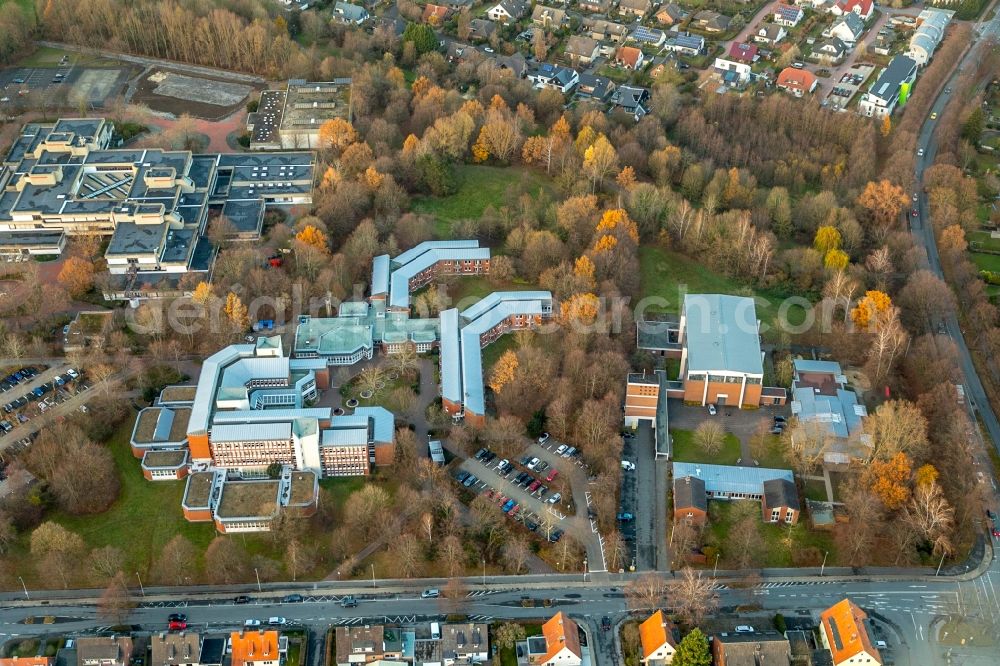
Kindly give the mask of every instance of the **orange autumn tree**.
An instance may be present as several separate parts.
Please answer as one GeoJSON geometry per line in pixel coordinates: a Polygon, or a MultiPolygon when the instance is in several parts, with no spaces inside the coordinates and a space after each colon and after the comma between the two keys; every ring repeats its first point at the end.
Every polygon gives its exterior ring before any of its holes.
{"type": "Polygon", "coordinates": [[[902,187],[896,185],[885,179],[877,182],[869,182],[857,200],[858,204],[867,210],[872,218],[879,226],[886,227],[892,226],[897,220],[900,214],[909,201],[902,187]]]}
{"type": "Polygon", "coordinates": [[[851,319],[858,328],[863,329],[868,329],[872,324],[878,320],[879,316],[889,311],[892,306],[891,298],[884,292],[876,290],[869,290],[854,309],[851,310],[851,319]]]}
{"type": "Polygon", "coordinates": [[[299,241],[307,245],[311,246],[324,252],[328,252],[328,239],[325,233],[313,225],[308,225],[296,234],[295,238],[299,241]]]}
{"type": "Polygon", "coordinates": [[[495,392],[500,392],[508,383],[514,379],[519,363],[516,353],[511,350],[507,350],[502,354],[493,367],[489,383],[490,388],[495,392]]]}
{"type": "Polygon", "coordinates": [[[241,330],[246,329],[249,325],[248,309],[243,303],[239,296],[232,292],[228,292],[226,302],[224,308],[224,312],[231,323],[234,327],[241,330]]]}
{"type": "Polygon", "coordinates": [[[94,268],[92,262],[71,255],[65,262],[57,277],[58,282],[75,298],[83,297],[94,285],[94,268]]]}
{"type": "Polygon", "coordinates": [[[617,230],[622,230],[634,241],[638,241],[639,236],[637,226],[630,218],[625,210],[618,208],[605,211],[595,230],[599,234],[605,234],[617,230]]]}
{"type": "Polygon", "coordinates": [[[901,452],[887,460],[872,460],[864,472],[868,487],[881,501],[888,510],[895,510],[901,508],[911,496],[908,484],[911,476],[912,464],[910,459],[905,453],[901,452]]]}
{"type": "Polygon", "coordinates": [[[588,256],[584,255],[576,260],[574,264],[574,273],[576,277],[580,278],[581,282],[585,284],[587,289],[593,289],[596,285],[595,274],[596,268],[592,260],[588,256]]]}
{"type": "Polygon", "coordinates": [[[580,324],[586,326],[593,324],[600,311],[600,300],[595,294],[587,292],[575,294],[561,304],[560,315],[560,321],[565,325],[580,324]]]}
{"type": "Polygon", "coordinates": [[[202,281],[197,284],[197,285],[191,296],[191,300],[195,303],[203,305],[207,303],[211,298],[213,296],[212,287],[209,283],[202,281]]]}
{"type": "Polygon", "coordinates": [[[332,150],[339,153],[358,140],[358,135],[351,123],[342,118],[334,118],[324,122],[320,127],[319,132],[319,140],[321,147],[332,150]]]}

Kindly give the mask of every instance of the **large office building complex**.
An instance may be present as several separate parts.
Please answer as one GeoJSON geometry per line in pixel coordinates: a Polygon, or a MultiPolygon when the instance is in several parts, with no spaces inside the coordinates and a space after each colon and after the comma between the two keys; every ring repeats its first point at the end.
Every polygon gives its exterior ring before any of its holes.
{"type": "Polygon", "coordinates": [[[185,294],[197,280],[181,281],[182,274],[195,273],[208,280],[215,253],[204,234],[211,220],[222,215],[233,225],[237,239],[259,238],[266,208],[311,203],[315,157],[309,152],[254,154],[193,154],[188,151],[113,148],[113,124],[101,118],[59,119],[55,124],[27,123],[0,166],[0,245],[28,254],[61,250],[66,235],[97,234],[111,236],[105,255],[112,278],[104,296],[109,299],[134,299],[185,294]]]}

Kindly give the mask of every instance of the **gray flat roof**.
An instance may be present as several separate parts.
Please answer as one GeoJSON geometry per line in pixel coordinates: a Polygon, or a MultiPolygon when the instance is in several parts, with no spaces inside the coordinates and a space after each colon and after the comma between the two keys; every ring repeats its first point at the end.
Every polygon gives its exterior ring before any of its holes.
{"type": "Polygon", "coordinates": [[[689,372],[738,372],[756,375],[763,375],[763,367],[755,306],[752,298],[713,294],[687,294],[684,301],[684,340],[687,347],[687,363],[689,372]]]}
{"type": "Polygon", "coordinates": [[[138,224],[131,222],[121,222],[116,227],[106,252],[107,256],[122,255],[153,254],[158,255],[163,244],[169,225],[165,223],[155,224],[138,224]]]}

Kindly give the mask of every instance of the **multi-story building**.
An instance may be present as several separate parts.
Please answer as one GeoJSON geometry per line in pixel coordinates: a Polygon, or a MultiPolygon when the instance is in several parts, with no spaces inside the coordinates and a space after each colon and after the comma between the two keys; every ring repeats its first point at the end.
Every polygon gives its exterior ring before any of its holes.
{"type": "Polygon", "coordinates": [[[481,350],[507,332],[535,327],[553,315],[552,294],[546,291],[528,291],[524,292],[495,292],[460,313],[456,307],[441,312],[441,375],[443,408],[455,417],[464,417],[468,423],[480,424],[485,420],[486,406],[481,350]]]}
{"type": "Polygon", "coordinates": [[[866,613],[849,599],[844,599],[820,614],[821,624],[820,635],[823,646],[830,650],[833,666],[847,666],[865,664],[879,666],[884,662],[878,650],[873,644],[870,637],[870,622],[866,613]]]}
{"type": "MultiPolygon", "coordinates": [[[[351,121],[351,78],[344,78],[326,82],[308,82],[301,80],[289,80],[284,90],[266,90],[261,92],[257,110],[247,116],[247,130],[251,133],[250,149],[257,150],[320,149],[319,129],[326,121],[338,118],[351,121]]],[[[348,12],[366,13],[365,8],[344,3],[336,3],[348,12]]]]}
{"type": "Polygon", "coordinates": [[[389,627],[382,625],[364,625],[360,626],[335,626],[335,643],[336,647],[335,662],[337,666],[354,666],[387,660],[400,660],[405,656],[401,630],[397,627],[389,627]]]}
{"type": "Polygon", "coordinates": [[[109,299],[151,298],[188,293],[180,278],[185,273],[209,274],[214,258],[214,251],[204,234],[211,219],[221,214],[234,226],[236,239],[258,239],[266,207],[311,204],[315,156],[308,152],[250,155],[237,153],[194,155],[187,151],[112,148],[113,124],[101,118],[59,119],[54,125],[27,123],[0,166],[0,245],[13,243],[18,250],[29,253],[62,245],[64,241],[52,235],[101,234],[111,236],[105,256],[112,277],[104,296],[109,299]],[[30,238],[38,242],[39,248],[31,246],[30,238]]]}
{"type": "Polygon", "coordinates": [[[533,666],[581,666],[583,657],[577,624],[562,612],[559,612],[542,625],[542,636],[529,637],[527,641],[527,651],[528,663],[533,666]]]}
{"type": "Polygon", "coordinates": [[[937,47],[943,39],[946,30],[955,12],[950,10],[945,10],[929,7],[922,10],[917,17],[917,27],[910,39],[909,46],[906,55],[915,61],[919,67],[928,63],[937,47]]]}
{"type": "Polygon", "coordinates": [[[891,61],[868,91],[862,95],[858,105],[858,113],[870,117],[882,117],[892,114],[898,104],[904,104],[908,95],[909,89],[916,78],[917,68],[917,62],[912,58],[906,55],[897,55],[891,61]]]}

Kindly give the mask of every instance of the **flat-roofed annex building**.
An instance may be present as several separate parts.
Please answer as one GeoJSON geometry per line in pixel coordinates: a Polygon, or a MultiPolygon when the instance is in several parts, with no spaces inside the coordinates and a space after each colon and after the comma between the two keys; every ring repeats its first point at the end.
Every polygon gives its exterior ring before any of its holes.
{"type": "Polygon", "coordinates": [[[310,82],[295,79],[289,80],[284,90],[266,90],[261,93],[257,110],[248,115],[247,128],[251,135],[250,148],[256,150],[320,149],[319,129],[326,121],[338,118],[351,121],[351,78],[341,78],[325,82],[310,82]]]}

